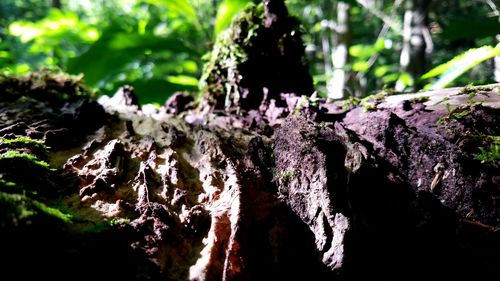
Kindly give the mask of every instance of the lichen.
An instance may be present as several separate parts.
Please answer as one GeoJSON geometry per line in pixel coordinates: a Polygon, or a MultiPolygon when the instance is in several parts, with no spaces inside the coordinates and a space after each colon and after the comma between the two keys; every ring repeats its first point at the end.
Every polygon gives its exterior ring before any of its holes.
{"type": "Polygon", "coordinates": [[[293,170],[285,170],[287,171],[283,171],[275,173],[274,176],[278,179],[284,182],[288,182],[296,176],[296,172],[293,170]]]}

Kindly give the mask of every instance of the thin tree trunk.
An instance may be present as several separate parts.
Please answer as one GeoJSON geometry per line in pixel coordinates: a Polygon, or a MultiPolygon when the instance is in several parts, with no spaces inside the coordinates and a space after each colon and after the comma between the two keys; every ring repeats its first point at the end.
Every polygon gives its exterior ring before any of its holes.
{"type": "MultiPolygon", "coordinates": [[[[494,78],[496,82],[500,82],[500,56],[496,56],[494,59],[494,78]]],[[[497,42],[500,43],[500,34],[496,36],[497,42]]]]}
{"type": "Polygon", "coordinates": [[[337,45],[332,55],[333,75],[328,84],[328,96],[332,99],[338,99],[343,97],[344,90],[346,82],[346,76],[345,69],[348,59],[348,50],[350,43],[350,14],[349,16],[350,9],[350,5],[344,2],[338,2],[337,7],[337,45]]]}
{"type": "MultiPolygon", "coordinates": [[[[427,70],[427,58],[432,49],[432,42],[431,42],[428,30],[428,8],[432,0],[412,0],[407,2],[407,9],[404,15],[403,38],[403,45],[400,58],[400,66],[401,72],[409,74],[414,82],[427,70]]],[[[396,85],[396,90],[402,90],[407,86],[401,78],[396,85]]]]}

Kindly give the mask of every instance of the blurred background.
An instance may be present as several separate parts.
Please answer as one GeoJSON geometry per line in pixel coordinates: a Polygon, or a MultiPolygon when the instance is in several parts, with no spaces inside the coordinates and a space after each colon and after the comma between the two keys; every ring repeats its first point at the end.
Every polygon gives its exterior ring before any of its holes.
{"type": "MultiPolygon", "coordinates": [[[[0,73],[21,75],[41,68],[58,69],[76,75],[82,73],[86,84],[102,94],[111,94],[124,84],[133,85],[142,103],[163,103],[168,96],[177,91],[197,92],[205,55],[210,51],[217,35],[228,27],[233,17],[249,3],[261,1],[241,0],[0,0],[0,73]]],[[[383,88],[407,91],[500,82],[500,13],[498,0],[398,0],[392,1],[374,0],[333,1],[329,0],[287,0],[287,5],[291,14],[297,16],[303,24],[305,47],[310,68],[319,94],[334,99],[350,96],[363,97],[383,88]]]]}

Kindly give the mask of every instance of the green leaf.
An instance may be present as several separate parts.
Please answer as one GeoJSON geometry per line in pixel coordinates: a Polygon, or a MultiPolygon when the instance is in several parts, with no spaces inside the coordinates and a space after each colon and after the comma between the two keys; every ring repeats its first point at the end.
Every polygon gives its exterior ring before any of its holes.
{"type": "Polygon", "coordinates": [[[107,32],[96,42],[91,46],[89,50],[78,57],[69,60],[67,72],[75,74],[83,73],[86,83],[91,86],[97,86],[99,82],[103,81],[107,78],[125,69],[128,64],[139,59],[147,51],[170,51],[176,53],[188,53],[197,54],[185,45],[182,41],[172,38],[159,37],[152,34],[133,34],[122,32],[107,32]]]}
{"type": "Polygon", "coordinates": [[[388,71],[389,73],[390,68],[391,67],[387,65],[384,65],[377,67],[374,72],[374,73],[376,77],[380,77],[384,76],[388,71]]]}
{"type": "Polygon", "coordinates": [[[367,62],[365,61],[357,61],[353,63],[353,67],[352,67],[354,71],[359,72],[366,72],[369,68],[369,66],[367,62]]]}
{"type": "Polygon", "coordinates": [[[28,42],[34,40],[40,41],[39,44],[47,44],[47,38],[68,38],[69,36],[73,36],[83,41],[92,42],[97,40],[99,36],[97,29],[82,21],[80,21],[77,14],[70,12],[63,12],[58,9],[51,9],[49,12],[47,17],[37,22],[21,21],[16,21],[10,24],[8,28],[10,34],[19,38],[21,42],[28,42]]]}
{"type": "Polygon", "coordinates": [[[426,79],[440,75],[439,79],[434,83],[429,84],[424,87],[427,89],[442,89],[452,82],[458,77],[475,66],[483,62],[484,61],[494,57],[500,55],[500,42],[496,47],[488,46],[482,46],[484,47],[470,49],[464,53],[455,57],[449,61],[434,68],[422,76],[421,79],[426,79]]]}
{"type": "Polygon", "coordinates": [[[184,86],[191,86],[197,88],[198,88],[198,84],[199,80],[196,78],[191,76],[183,75],[178,75],[176,76],[169,76],[167,79],[167,81],[173,84],[176,84],[184,86]]]}
{"type": "Polygon", "coordinates": [[[193,23],[193,24],[198,25],[199,22],[198,19],[195,9],[191,3],[187,0],[144,0],[144,2],[150,3],[156,5],[161,5],[165,7],[170,11],[177,13],[177,14],[185,17],[193,23]]]}
{"type": "Polygon", "coordinates": [[[402,72],[399,77],[397,81],[406,87],[411,86],[414,84],[414,81],[410,74],[406,72],[402,72]]]}
{"type": "Polygon", "coordinates": [[[225,0],[219,5],[215,21],[214,34],[216,37],[218,34],[229,26],[232,20],[235,15],[246,7],[246,5],[252,2],[251,0],[225,0]]]}
{"type": "Polygon", "coordinates": [[[165,103],[166,99],[176,92],[182,91],[193,92],[198,90],[197,86],[188,85],[184,85],[173,83],[163,79],[149,79],[147,80],[139,80],[127,82],[124,82],[124,84],[128,84],[133,86],[141,104],[154,103],[162,104],[165,103]]]}

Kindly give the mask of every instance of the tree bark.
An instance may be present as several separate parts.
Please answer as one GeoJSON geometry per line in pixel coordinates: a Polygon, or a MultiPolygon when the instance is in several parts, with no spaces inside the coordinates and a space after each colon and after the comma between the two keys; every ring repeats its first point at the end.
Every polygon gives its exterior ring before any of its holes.
{"type": "Polygon", "coordinates": [[[78,272],[80,278],[102,277],[135,280],[294,280],[298,279],[325,280],[383,277],[390,280],[408,274],[420,277],[498,276],[500,256],[499,225],[499,158],[479,160],[475,157],[493,145],[489,136],[499,136],[499,85],[374,98],[365,101],[366,112],[361,106],[347,111],[323,100],[305,101],[300,96],[288,95],[285,102],[254,113],[204,112],[189,105],[187,96],[180,94],[171,98],[160,108],[138,105],[131,89],[126,87],[111,98],[103,97],[97,102],[84,96],[78,82],[64,77],[41,76],[30,79],[4,79],[0,85],[3,94],[0,100],[0,170],[2,174],[0,204],[7,213],[0,214],[0,242],[5,263],[3,274],[16,274],[19,278],[39,276],[61,281],[78,272]],[[11,154],[13,150],[50,163],[45,176],[37,171],[41,164],[23,156],[11,154]],[[49,146],[46,150],[32,142],[18,137],[25,136],[49,146]],[[61,214],[72,214],[70,223],[63,221],[61,214]],[[26,261],[24,251],[30,251],[32,259],[26,261]],[[62,93],[74,93],[68,100],[62,93]],[[44,258],[50,252],[52,259],[44,258]]]}

